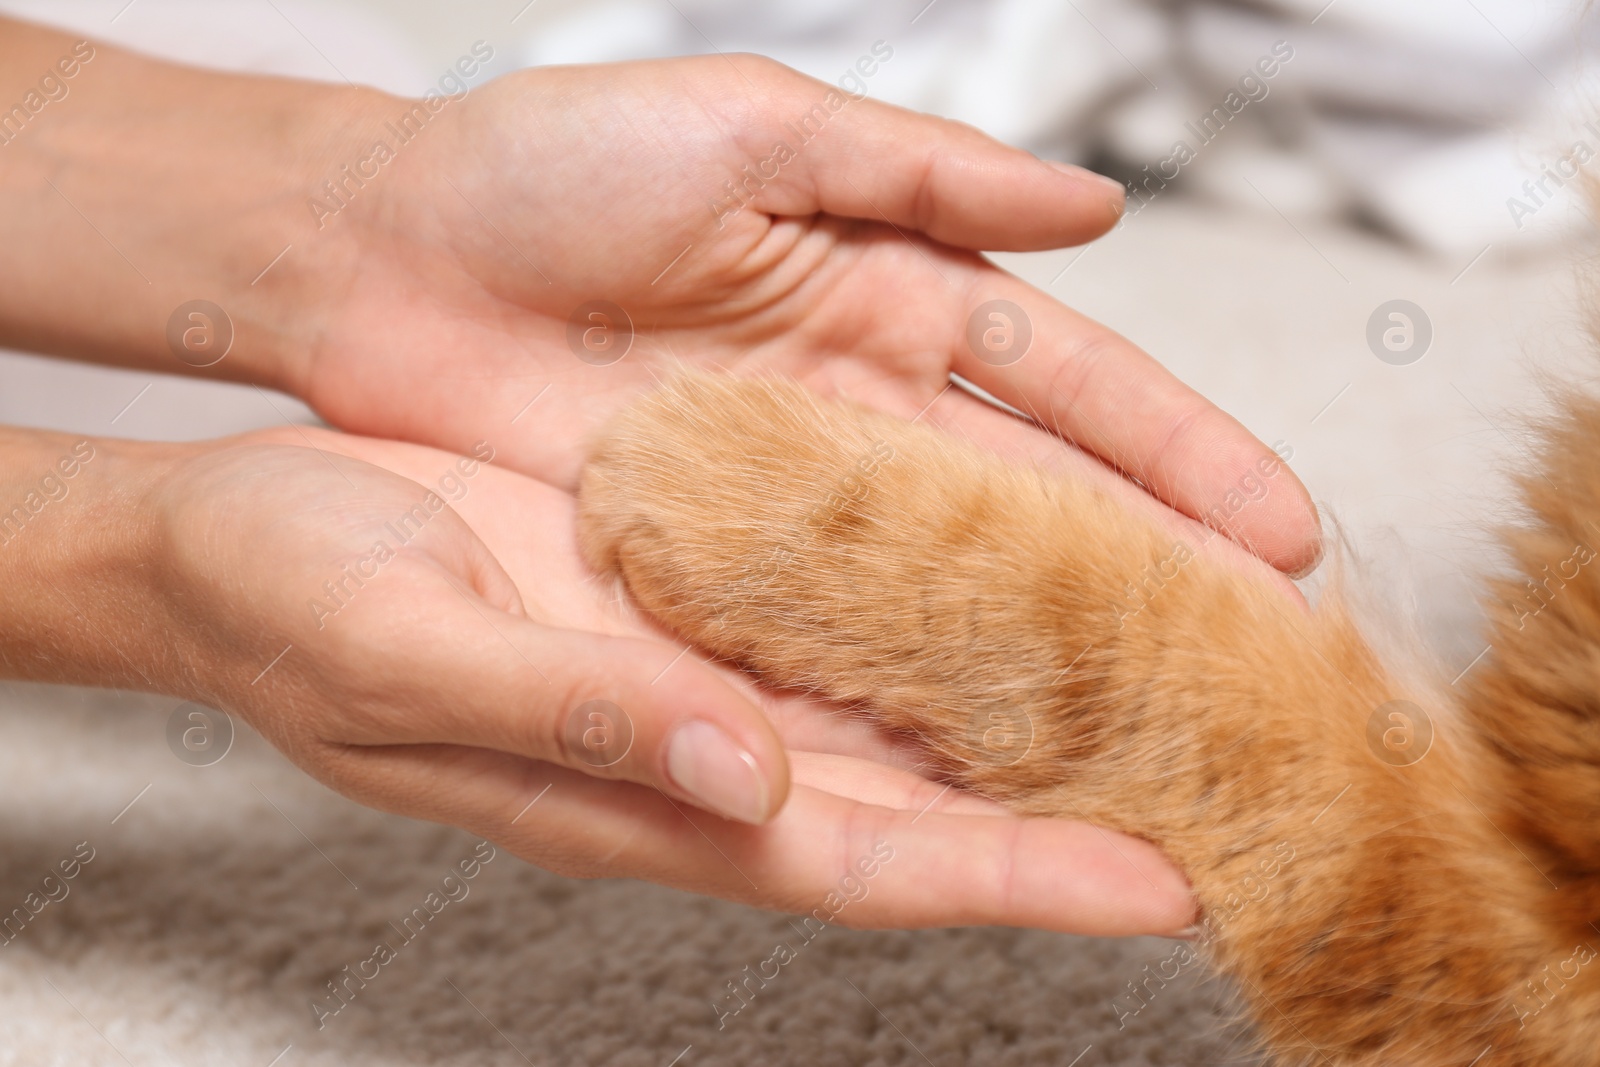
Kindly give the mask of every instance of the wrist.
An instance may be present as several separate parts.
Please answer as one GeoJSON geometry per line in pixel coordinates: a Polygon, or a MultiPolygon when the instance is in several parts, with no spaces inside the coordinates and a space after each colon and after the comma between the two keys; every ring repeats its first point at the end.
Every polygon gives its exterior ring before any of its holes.
{"type": "Polygon", "coordinates": [[[0,428],[0,559],[0,676],[27,680],[146,689],[167,689],[154,666],[161,643],[157,592],[149,586],[154,539],[146,502],[152,489],[185,447],[0,428]]]}
{"type": "Polygon", "coordinates": [[[192,70],[0,19],[0,110],[21,99],[51,72],[59,95],[0,145],[0,235],[11,254],[0,265],[0,344],[93,361],[253,382],[301,394],[321,317],[332,304],[354,258],[350,233],[331,227],[319,231],[306,201],[360,140],[361,118],[386,97],[371,90],[192,70]],[[62,75],[61,58],[73,56],[77,72],[69,79],[62,75]],[[222,316],[189,305],[200,300],[221,308],[222,316]]]}

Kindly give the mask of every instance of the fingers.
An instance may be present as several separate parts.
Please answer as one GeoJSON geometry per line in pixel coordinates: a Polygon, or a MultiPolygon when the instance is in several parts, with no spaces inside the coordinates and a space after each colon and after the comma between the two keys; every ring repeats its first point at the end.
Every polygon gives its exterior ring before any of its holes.
{"type": "MultiPolygon", "coordinates": [[[[759,824],[780,808],[788,791],[787,763],[780,738],[760,710],[715,671],[678,648],[658,641],[607,637],[532,622],[513,581],[485,545],[452,509],[446,508],[406,542],[407,553],[383,581],[339,608],[339,625],[327,634],[322,669],[347,688],[337,726],[325,728],[324,741],[356,745],[438,743],[490,748],[564,765],[590,774],[639,782],[731,818],[759,824]]],[[[323,441],[354,452],[363,446],[356,439],[323,441]]]]}
{"type": "Polygon", "coordinates": [[[920,811],[868,805],[799,784],[779,817],[757,828],[702,814],[636,785],[603,781],[499,753],[428,747],[365,749],[348,755],[339,785],[370,804],[470,828],[544,867],[571,875],[634,877],[856,928],[911,928],[962,925],[1011,925],[1101,936],[1176,932],[1193,921],[1193,902],[1184,880],[1150,844],[1075,822],[946,812],[936,803],[920,811]]]}
{"type": "Polygon", "coordinates": [[[916,230],[947,244],[975,250],[1029,251],[1082,243],[1104,233],[1120,219],[1125,198],[1121,184],[1074,167],[1057,166],[999,142],[972,127],[864,98],[854,99],[836,87],[783,70],[766,93],[760,113],[746,121],[739,148],[752,159],[756,180],[745,180],[749,189],[770,170],[777,172],[754,196],[758,209],[781,215],[808,215],[817,212],[888,222],[904,230],[916,230]]]}
{"type": "Polygon", "coordinates": [[[793,751],[789,752],[793,783],[865,804],[913,812],[936,811],[952,814],[1006,816],[1008,811],[999,803],[933,782],[911,771],[890,766],[868,759],[842,755],[793,751]]]}
{"type": "Polygon", "coordinates": [[[801,693],[775,693],[768,691],[762,705],[791,754],[791,762],[796,751],[841,755],[898,768],[914,770],[926,763],[926,755],[912,740],[891,734],[865,716],[849,714],[842,708],[814,695],[801,693]]]}
{"type": "Polygon", "coordinates": [[[1287,574],[1300,575],[1314,568],[1321,555],[1320,527],[1315,507],[1302,484],[1277,455],[1239,423],[1184,384],[1137,346],[1014,277],[984,268],[965,301],[973,317],[954,348],[954,372],[1121,471],[1176,510],[1217,530],[1287,574]],[[1006,301],[1011,306],[983,308],[989,301],[1006,301]]]}
{"type": "Polygon", "coordinates": [[[1187,543],[1200,557],[1265,584],[1301,610],[1310,610],[1304,596],[1292,580],[1240,545],[1168,507],[1103,464],[1051,434],[968,394],[965,390],[951,388],[928,408],[922,420],[1009,457],[1014,457],[1058,473],[1067,478],[1096,487],[1121,502],[1129,511],[1147,516],[1150,521],[1187,543]]]}
{"type": "Polygon", "coordinates": [[[427,605],[398,617],[393,605],[374,605],[372,612],[388,622],[378,629],[388,644],[373,651],[392,680],[363,712],[351,713],[359,724],[342,742],[353,744],[452,744],[491,749],[560,765],[593,777],[634,781],[728,818],[756,824],[768,820],[783,804],[789,789],[786,757],[777,733],[759,709],[710,668],[678,647],[651,640],[602,636],[546,626],[503,612],[460,590],[429,597],[413,588],[406,593],[427,605]]]}

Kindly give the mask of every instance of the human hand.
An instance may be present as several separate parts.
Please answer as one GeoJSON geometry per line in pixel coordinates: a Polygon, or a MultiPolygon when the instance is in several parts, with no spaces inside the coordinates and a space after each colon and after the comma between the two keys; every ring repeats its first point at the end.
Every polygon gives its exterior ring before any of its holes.
{"type": "MultiPolygon", "coordinates": [[[[715,364],[743,373],[779,373],[1045,461],[1115,468],[1191,519],[1209,515],[1258,464],[1280,465],[1265,446],[1128,342],[988,263],[974,249],[1031,250],[1082,242],[1108,229],[1120,215],[1121,187],[1074,169],[1059,169],[960,125],[844,95],[768,60],[741,56],[522,71],[484,86],[449,108],[325,226],[344,272],[299,375],[301,392],[332,421],[350,430],[459,448],[491,428],[504,442],[501,462],[567,488],[574,484],[586,437],[629,397],[658,379],[669,359],[715,364]],[[1032,348],[1014,365],[992,366],[967,340],[969,317],[995,299],[1020,305],[1033,330],[1032,348]],[[1035,418],[1037,428],[947,386],[953,371],[1035,418]],[[810,113],[822,130],[802,144],[793,119],[810,113]],[[598,353],[572,345],[592,325],[598,353]],[[621,308],[593,317],[584,306],[598,299],[621,308]],[[725,190],[757,173],[737,200],[725,190]]],[[[1260,501],[1230,516],[1224,531],[1285,572],[1308,569],[1319,553],[1315,513],[1297,479],[1283,470],[1260,501]]],[[[401,102],[370,100],[352,126],[377,129],[401,102]]],[[[1115,476],[1103,481],[1128,497],[1144,497],[1115,476]]],[[[1205,542],[1205,533],[1169,514],[1174,526],[1205,542]]]]}
{"type": "MultiPolygon", "coordinates": [[[[941,787],[915,774],[918,752],[814,699],[757,691],[738,673],[700,661],[586,573],[574,540],[575,499],[565,490],[485,465],[451,503],[520,590],[528,619],[561,633],[589,678],[567,697],[569,702],[599,696],[621,706],[637,728],[634,755],[647,773],[597,776],[587,762],[504,744],[391,746],[372,764],[382,766],[400,792],[378,804],[407,814],[455,823],[497,841],[532,862],[568,875],[632,877],[801,915],[819,907],[845,875],[882,840],[895,854],[870,881],[868,894],[837,913],[837,923],[861,928],[999,924],[1108,935],[1174,931],[1192,920],[1192,905],[1184,878],[1148,843],[1078,823],[1013,817],[996,804],[941,787]],[[793,778],[783,810],[761,827],[707,816],[652,788],[650,742],[705,703],[685,695],[689,687],[727,687],[749,702],[741,712],[781,736],[793,778]],[[633,649],[625,658],[611,659],[624,641],[633,649]]],[[[419,486],[435,486],[456,458],[427,448],[316,431],[281,431],[256,438],[315,445],[412,478],[419,486]]],[[[484,620],[463,615],[455,640],[471,650],[462,667],[506,651],[500,630],[545,671],[550,653],[530,627],[484,607],[484,620]]],[[[549,690],[520,659],[505,655],[504,666],[521,674],[526,698],[509,714],[516,719],[536,714],[549,690]]],[[[492,722],[506,714],[489,708],[492,722]]]]}
{"type": "Polygon", "coordinates": [[[152,689],[202,701],[243,717],[304,769],[350,797],[376,807],[468,828],[549,869],[575,876],[630,876],[766,907],[810,914],[863,859],[873,862],[869,891],[829,920],[859,927],[1007,923],[1103,935],[1173,931],[1192,918],[1184,880],[1149,844],[1075,823],[1011,817],[996,805],[937,787],[906,767],[915,756],[826,706],[756,692],[739,675],[686,654],[584,571],[573,539],[575,502],[568,492],[465,458],[418,447],[290,428],[200,447],[104,442],[67,493],[0,554],[9,610],[0,621],[0,667],[13,676],[152,689]],[[682,771],[718,744],[702,734],[679,735],[685,723],[708,723],[751,757],[684,777],[682,771]],[[765,781],[763,811],[745,811],[752,790],[735,788],[758,774],[765,781]],[[596,700],[610,703],[599,723],[578,712],[596,700]],[[745,816],[745,823],[696,811],[691,804],[745,816]]]}
{"type": "MultiPolygon", "coordinates": [[[[463,451],[480,438],[495,439],[503,463],[565,488],[574,485],[587,434],[676,358],[786,376],[1046,462],[1082,466],[1135,507],[1155,507],[1192,542],[1208,541],[1200,515],[1285,572],[1307,568],[1318,556],[1316,517],[1303,489],[1260,442],[1126,341],[987,263],[973,249],[1040,249],[1090,239],[1116,221],[1121,190],[1081,171],[1057,169],[961,125],[858,99],[761,58],[738,56],[519,71],[428,109],[372,90],[189,70],[101,46],[71,82],[71,106],[49,109],[5,147],[0,222],[14,255],[0,263],[0,344],[275,386],[300,394],[343,428],[463,451]],[[1011,365],[987,363],[967,340],[969,320],[994,298],[1018,304],[1032,325],[1032,346],[1011,365]],[[175,309],[201,297],[222,305],[232,335],[226,358],[174,348],[168,331],[175,309]],[[568,338],[594,325],[582,305],[597,298],[618,304],[632,320],[633,348],[615,365],[568,338]],[[1012,418],[947,385],[953,370],[1035,418],[1036,425],[1012,418]],[[1276,469],[1260,498],[1236,507],[1263,462],[1276,469]],[[422,130],[399,143],[397,122],[420,113],[422,130]],[[389,162],[371,164],[378,141],[393,142],[389,162]],[[81,313],[86,281],[95,292],[95,315],[81,313]],[[729,181],[750,183],[731,199],[729,181]]],[[[24,92],[29,78],[75,48],[68,37],[0,18],[0,88],[24,92]]]]}

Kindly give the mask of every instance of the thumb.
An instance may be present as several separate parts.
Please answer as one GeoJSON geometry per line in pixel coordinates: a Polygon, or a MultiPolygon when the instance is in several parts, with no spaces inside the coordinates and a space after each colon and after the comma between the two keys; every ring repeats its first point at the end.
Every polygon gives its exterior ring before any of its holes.
{"type": "Polygon", "coordinates": [[[807,215],[817,212],[888,222],[904,230],[916,230],[942,243],[975,250],[1028,251],[1076,245],[1103,234],[1120,219],[1125,201],[1122,184],[1077,167],[1046,162],[992,138],[973,127],[872,100],[774,65],[774,77],[758,80],[764,90],[739,146],[750,158],[741,184],[759,210],[780,215],[807,215]]]}
{"type": "Polygon", "coordinates": [[[762,711],[717,671],[680,648],[660,641],[608,636],[547,626],[493,608],[474,597],[462,596],[440,605],[417,631],[415,643],[398,659],[411,677],[425,680],[426,696],[408,703],[427,710],[387,723],[387,742],[467,745],[523,755],[601,777],[634,781],[721,816],[748,823],[764,823],[781,808],[789,790],[789,770],[782,742],[762,711]]]}

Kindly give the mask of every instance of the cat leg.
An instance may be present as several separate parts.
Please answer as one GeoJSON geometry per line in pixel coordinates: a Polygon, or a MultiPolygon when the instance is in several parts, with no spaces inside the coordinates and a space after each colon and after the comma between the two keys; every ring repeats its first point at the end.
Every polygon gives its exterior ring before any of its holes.
{"type": "Polygon", "coordinates": [[[1514,997],[1557,947],[1527,902],[1545,887],[1480,810],[1483,752],[1470,735],[1441,733],[1418,760],[1385,740],[1416,696],[1400,689],[1335,602],[1309,615],[1267,586],[1217,566],[1091,486],[1008,463],[936,432],[846,404],[824,403],[796,384],[683,375],[633,406],[608,430],[583,477],[580,527],[586,554],[597,570],[618,575],[643,607],[688,640],[781,686],[814,689],[919,739],[949,778],[1022,811],[1087,820],[1154,840],[1188,873],[1207,920],[1201,941],[1220,968],[1236,977],[1255,1022],[1284,1063],[1464,1065],[1492,1044],[1509,1064],[1538,1063],[1537,1046],[1559,1028],[1524,1030],[1514,997]]]}
{"type": "Polygon", "coordinates": [[[1600,400],[1576,394],[1564,398],[1542,436],[1535,465],[1519,482],[1529,521],[1504,532],[1517,574],[1494,584],[1485,608],[1492,624],[1488,653],[1462,683],[1468,714],[1500,758],[1495,768],[1500,775],[1494,811],[1558,888],[1549,900],[1550,913],[1577,938],[1600,945],[1594,924],[1600,923],[1600,400]]]}

